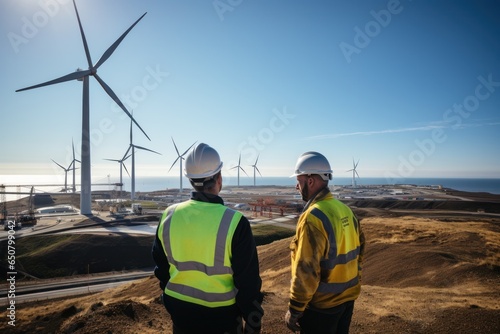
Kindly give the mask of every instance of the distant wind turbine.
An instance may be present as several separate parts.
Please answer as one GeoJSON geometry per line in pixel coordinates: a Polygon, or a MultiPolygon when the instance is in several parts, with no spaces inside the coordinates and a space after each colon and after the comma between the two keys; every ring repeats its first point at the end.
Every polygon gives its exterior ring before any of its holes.
{"type": "Polygon", "coordinates": [[[359,179],[359,174],[358,174],[356,169],[358,165],[359,161],[359,159],[358,158],[358,162],[355,163],[353,158],[353,169],[348,170],[347,172],[353,171],[352,172],[352,187],[355,188],[356,188],[356,177],[357,175],[359,179]]]}
{"type": "Polygon", "coordinates": [[[75,0],[73,2],[88,65],[88,70],[80,70],[78,69],[74,72],[47,82],[17,90],[16,92],[32,89],[54,84],[75,80],[83,81],[82,118],[81,169],[82,169],[81,178],[80,210],[81,214],[92,215],[91,202],[91,167],[89,119],[90,119],[89,106],[89,76],[93,76],[107,93],[121,108],[139,128],[149,140],[147,135],[127,110],[126,108],[109,86],[97,75],[97,70],[112,54],[118,46],[135,25],[144,17],[145,13],[122,34],[104,53],[94,66],[92,62],[87,42],[78,12],[75,0]]]}
{"type": "Polygon", "coordinates": [[[183,190],[182,181],[183,174],[182,173],[182,160],[184,160],[184,155],[194,146],[196,142],[191,145],[183,154],[180,154],[178,149],[172,137],[172,141],[174,145],[176,152],[178,156],[175,160],[171,166],[169,170],[170,171],[178,160],[180,161],[180,186],[179,191],[181,194],[183,190]]]}
{"type": "Polygon", "coordinates": [[[60,164],[55,161],[56,160],[51,159],[54,163],[65,171],[65,185],[64,189],[66,193],[68,189],[67,184],[67,174],[72,168],[72,163],[66,168],[60,164]]]}
{"type": "Polygon", "coordinates": [[[76,159],[75,154],[74,143],[72,138],[72,150],[73,158],[71,162],[70,167],[72,166],[73,174],[73,183],[72,192],[75,193],[76,191],[76,182],[75,175],[76,165],[75,167],[76,162],[81,163],[81,161],[76,159]]]}
{"type": "Polygon", "coordinates": [[[130,142],[129,146],[122,159],[122,161],[126,160],[126,157],[130,151],[131,153],[132,160],[131,175],[131,200],[135,200],[135,149],[138,149],[147,151],[161,155],[161,154],[157,152],[134,144],[133,143],[133,142],[132,119],[130,125],[130,142]]]}
{"type": "Polygon", "coordinates": [[[229,169],[232,169],[237,168],[238,172],[237,177],[237,185],[240,186],[240,168],[248,177],[248,175],[245,170],[241,167],[241,154],[240,152],[239,158],[238,165],[231,168],[229,169]]]}
{"type": "Polygon", "coordinates": [[[256,170],[262,177],[262,173],[261,175],[259,168],[258,170],[257,164],[259,157],[259,155],[258,155],[254,164],[250,166],[254,168],[253,174],[254,186],[256,186],[256,170]]]}
{"type": "Polygon", "coordinates": [[[105,160],[118,162],[120,165],[120,198],[122,195],[123,185],[122,176],[122,172],[124,168],[129,176],[130,176],[130,174],[127,169],[125,163],[124,165],[124,161],[128,159],[131,155],[127,155],[129,156],[126,156],[121,159],[103,159],[105,160]]]}

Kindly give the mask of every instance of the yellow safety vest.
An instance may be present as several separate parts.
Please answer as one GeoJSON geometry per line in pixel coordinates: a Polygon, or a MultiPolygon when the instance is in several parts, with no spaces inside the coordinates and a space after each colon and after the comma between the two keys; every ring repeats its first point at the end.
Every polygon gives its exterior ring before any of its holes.
{"type": "Polygon", "coordinates": [[[170,278],[164,290],[165,294],[181,300],[209,307],[217,307],[235,304],[235,298],[237,290],[234,286],[231,264],[231,243],[234,232],[242,216],[239,212],[228,208],[222,205],[194,200],[190,200],[167,208],[163,214],[158,231],[158,235],[170,265],[169,272],[170,278]]]}
{"type": "Polygon", "coordinates": [[[321,261],[320,265],[323,271],[327,273],[320,282],[319,286],[317,291],[323,293],[341,294],[352,288],[359,289],[359,265],[358,258],[360,254],[360,238],[359,223],[348,207],[338,200],[331,198],[332,199],[320,201],[312,205],[310,214],[320,220],[329,238],[329,246],[328,258],[321,261]]]}
{"type": "Polygon", "coordinates": [[[319,268],[320,272],[319,283],[308,271],[302,271],[297,257],[300,253],[301,259],[314,257],[313,250],[310,244],[314,241],[300,243],[301,248],[297,248],[299,244],[295,239],[291,242],[292,256],[292,276],[295,275],[298,286],[294,285],[292,277],[291,299],[296,298],[294,306],[297,310],[302,310],[307,306],[303,302],[310,298],[308,302],[310,306],[321,309],[327,309],[341,304],[347,301],[354,300],[359,296],[361,287],[360,277],[361,273],[360,262],[361,248],[359,223],[348,206],[335,199],[330,192],[318,201],[312,203],[302,214],[297,225],[298,229],[303,227],[305,223],[315,226],[316,230],[321,232],[321,240],[328,239],[327,253],[320,258],[319,268]]]}

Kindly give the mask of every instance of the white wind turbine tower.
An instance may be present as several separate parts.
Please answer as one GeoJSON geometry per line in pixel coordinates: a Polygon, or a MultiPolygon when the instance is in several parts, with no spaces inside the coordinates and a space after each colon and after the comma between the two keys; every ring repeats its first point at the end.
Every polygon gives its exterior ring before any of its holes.
{"type": "Polygon", "coordinates": [[[124,161],[130,157],[132,155],[127,155],[129,156],[124,157],[121,159],[103,159],[105,160],[118,162],[120,165],[120,182],[119,180],[120,186],[120,198],[122,195],[123,185],[122,176],[122,172],[123,168],[124,168],[129,176],[130,176],[130,174],[127,169],[124,163],[124,161]]]}
{"type": "Polygon", "coordinates": [[[157,152],[137,145],[133,144],[132,119],[131,121],[130,126],[130,142],[129,146],[122,159],[122,161],[126,160],[126,157],[130,151],[131,153],[132,163],[131,172],[131,200],[135,200],[135,149],[138,149],[147,151],[161,155],[161,154],[157,152]]]}
{"type": "Polygon", "coordinates": [[[256,186],[256,172],[255,174],[256,170],[262,177],[262,173],[261,175],[259,168],[258,170],[257,164],[259,157],[259,155],[258,155],[255,162],[251,167],[253,167],[254,171],[253,174],[254,186],[256,186]]]}
{"type": "Polygon", "coordinates": [[[238,165],[231,168],[229,169],[232,169],[237,168],[238,172],[237,177],[237,185],[240,186],[240,168],[248,177],[248,175],[241,166],[241,154],[240,152],[238,165]]]}
{"type": "Polygon", "coordinates": [[[348,170],[347,172],[353,171],[352,172],[352,187],[355,188],[356,188],[356,177],[357,175],[359,179],[359,174],[358,174],[356,169],[358,165],[359,161],[359,159],[358,158],[358,162],[355,163],[353,158],[353,169],[348,170]]]}
{"type": "Polygon", "coordinates": [[[74,143],[72,139],[72,151],[73,157],[72,161],[70,165],[70,168],[72,165],[73,175],[73,183],[72,192],[75,193],[76,191],[76,182],[75,175],[76,165],[75,167],[76,162],[82,163],[81,162],[81,161],[76,159],[75,154],[74,143]]]}
{"type": "Polygon", "coordinates": [[[171,166],[169,170],[170,173],[170,171],[178,160],[180,161],[180,184],[179,193],[182,193],[183,189],[182,182],[182,176],[183,178],[182,171],[182,162],[184,159],[184,155],[194,146],[196,142],[191,145],[182,155],[180,154],[178,149],[172,137],[172,141],[174,145],[176,152],[178,156],[171,166]]]}
{"type": "Polygon", "coordinates": [[[75,0],[73,0],[76,15],[88,65],[88,70],[79,70],[56,79],[32,86],[17,90],[16,92],[32,89],[54,84],[75,80],[83,81],[82,118],[81,168],[82,169],[81,178],[80,210],[81,214],[92,215],[91,202],[91,164],[90,145],[89,84],[89,76],[93,76],[107,93],[121,108],[141,130],[148,139],[150,138],[133,118],[116,94],[112,90],[97,74],[97,70],[112,54],[118,46],[135,25],[144,17],[145,13],[122,34],[104,53],[94,66],[93,66],[85,35],[78,12],[75,0]]]}

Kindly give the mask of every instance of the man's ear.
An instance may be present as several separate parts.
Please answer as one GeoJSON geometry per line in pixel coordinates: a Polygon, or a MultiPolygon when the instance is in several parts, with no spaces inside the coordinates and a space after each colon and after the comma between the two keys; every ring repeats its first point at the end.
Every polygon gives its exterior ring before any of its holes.
{"type": "Polygon", "coordinates": [[[314,176],[310,176],[309,178],[308,176],[307,182],[309,187],[313,186],[315,182],[316,181],[314,176]]]}

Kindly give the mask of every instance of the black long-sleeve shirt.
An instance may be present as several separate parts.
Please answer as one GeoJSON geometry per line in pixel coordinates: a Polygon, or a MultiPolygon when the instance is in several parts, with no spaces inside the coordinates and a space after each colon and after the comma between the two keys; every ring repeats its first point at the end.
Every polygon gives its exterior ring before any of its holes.
{"type": "MultiPolygon", "coordinates": [[[[260,277],[258,256],[255,242],[248,219],[242,216],[234,233],[231,245],[232,252],[231,267],[233,271],[234,286],[238,289],[235,305],[211,308],[183,301],[167,295],[163,293],[163,301],[175,325],[181,329],[195,333],[220,333],[227,329],[233,327],[241,316],[246,322],[246,332],[260,329],[263,312],[261,305],[263,297],[261,290],[262,281],[260,277]]],[[[156,265],[154,272],[160,282],[160,286],[163,292],[170,277],[168,260],[161,243],[157,232],[152,251],[152,255],[156,265]]],[[[211,203],[224,204],[222,197],[193,191],[191,199],[211,203]]]]}

